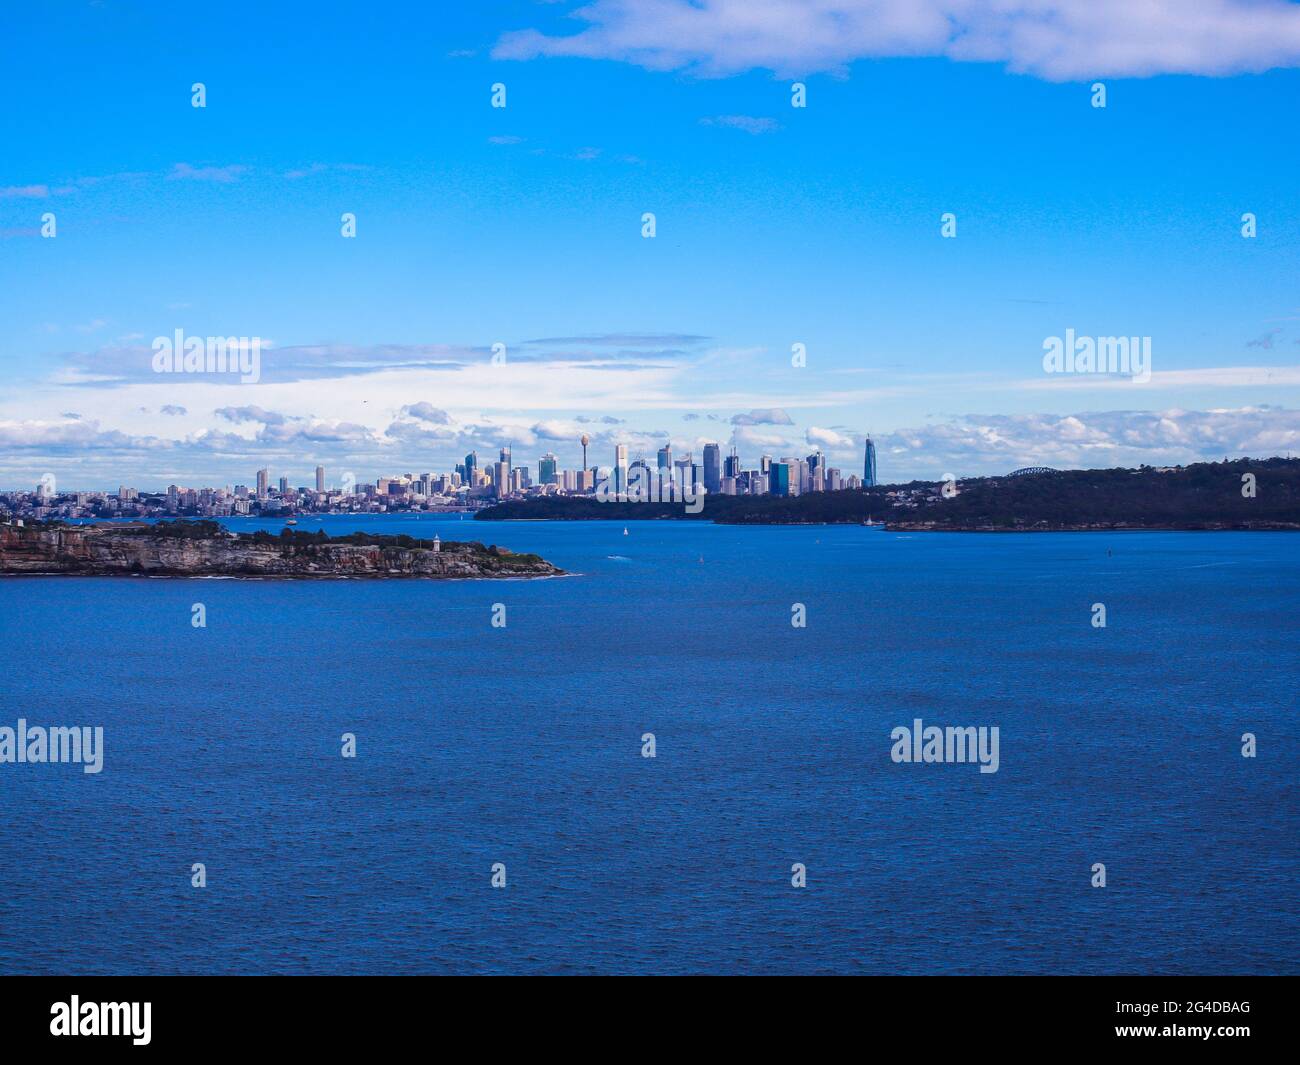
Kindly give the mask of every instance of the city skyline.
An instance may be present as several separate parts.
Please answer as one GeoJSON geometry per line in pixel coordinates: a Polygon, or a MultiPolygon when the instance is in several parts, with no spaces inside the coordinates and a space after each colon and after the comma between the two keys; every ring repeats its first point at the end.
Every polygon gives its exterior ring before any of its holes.
{"type": "Polygon", "coordinates": [[[717,441],[706,442],[699,462],[691,451],[673,455],[671,444],[664,444],[651,458],[640,452],[631,455],[626,444],[616,445],[612,462],[574,469],[563,467],[551,451],[536,458],[537,480],[532,479],[532,463],[514,463],[510,447],[500,447],[498,461],[484,465],[473,450],[449,471],[437,471],[421,466],[422,471],[377,475],[371,480],[359,479],[352,470],[341,471],[338,483],[331,480],[327,466],[315,464],[312,475],[313,485],[294,484],[289,475],[278,475],[278,486],[273,491],[271,466],[263,466],[253,472],[251,488],[239,479],[223,479],[225,484],[169,484],[164,488],[119,482],[116,489],[59,484],[54,476],[45,474],[33,488],[0,486],[0,496],[51,498],[58,496],[116,497],[120,502],[137,500],[141,495],[164,496],[173,504],[177,494],[218,494],[218,498],[261,500],[289,497],[333,497],[377,490],[382,497],[388,484],[402,486],[401,495],[438,497],[464,494],[478,502],[485,496],[472,490],[490,488],[489,499],[528,494],[545,494],[548,488],[566,494],[590,494],[603,487],[615,493],[649,483],[650,479],[720,494],[770,494],[769,468],[781,462],[796,467],[799,474],[792,482],[787,473],[783,494],[875,486],[874,446],[867,437],[864,467],[872,472],[870,479],[832,467],[819,447],[805,457],[763,454],[748,468],[734,448],[725,458],[717,441]]]}

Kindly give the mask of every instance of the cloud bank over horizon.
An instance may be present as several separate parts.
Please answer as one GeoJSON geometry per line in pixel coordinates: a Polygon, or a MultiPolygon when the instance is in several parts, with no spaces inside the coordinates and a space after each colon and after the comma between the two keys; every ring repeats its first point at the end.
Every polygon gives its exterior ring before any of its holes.
{"type": "Polygon", "coordinates": [[[0,488],[25,488],[47,472],[86,489],[246,483],[264,465],[303,484],[316,464],[353,472],[359,481],[401,472],[448,471],[471,449],[486,458],[505,445],[516,450],[516,462],[534,464],[544,450],[556,453],[564,469],[579,466],[579,437],[589,435],[591,462],[607,465],[617,443],[651,462],[662,444],[697,455],[708,440],[737,451],[748,469],[764,454],[779,457],[822,450],[846,475],[860,471],[866,432],[877,442],[881,478],[890,481],[993,474],[1026,465],[1093,467],[1182,464],[1226,457],[1266,457],[1300,450],[1300,416],[1296,396],[1300,365],[1159,370],[1146,387],[1122,379],[878,371],[850,376],[791,368],[783,352],[717,347],[709,337],[683,332],[552,336],[509,343],[506,362],[496,364],[489,346],[321,343],[267,348],[260,382],[247,384],[219,375],[155,374],[143,341],[67,352],[23,396],[0,397],[0,488]],[[893,410],[898,396],[916,401],[907,409],[893,410]]]}
{"type": "MultiPolygon", "coordinates": [[[[155,491],[173,482],[189,487],[250,483],[262,465],[303,485],[315,464],[326,464],[333,478],[346,469],[362,481],[405,472],[446,471],[471,449],[487,460],[503,445],[514,448],[516,463],[534,465],[542,451],[558,452],[562,467],[577,467],[578,437],[588,434],[592,464],[609,465],[615,444],[628,444],[630,455],[654,463],[655,451],[667,441],[677,454],[693,450],[697,459],[706,440],[737,448],[747,469],[757,464],[759,454],[802,456],[819,449],[847,475],[860,472],[865,434],[851,427],[779,422],[754,425],[748,418],[715,435],[611,424],[581,416],[537,420],[485,419],[466,423],[420,400],[380,427],[292,414],[250,406],[212,412],[235,428],[168,437],[122,432],[68,411],[58,420],[0,420],[0,489],[26,488],[48,472],[72,489],[101,490],[123,483],[155,491]]],[[[1300,451],[1300,410],[1271,405],[1205,410],[1117,411],[1068,414],[972,414],[874,435],[882,483],[997,474],[1025,465],[1090,468],[1174,465],[1241,457],[1264,458],[1300,451]]]]}

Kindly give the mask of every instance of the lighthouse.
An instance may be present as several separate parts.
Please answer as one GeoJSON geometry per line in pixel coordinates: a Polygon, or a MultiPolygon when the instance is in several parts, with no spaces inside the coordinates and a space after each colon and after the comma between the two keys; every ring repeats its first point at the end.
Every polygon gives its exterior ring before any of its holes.
{"type": "Polygon", "coordinates": [[[436,533],[433,541],[432,550],[436,553],[440,552],[441,548],[441,540],[437,533],[436,533]]]}

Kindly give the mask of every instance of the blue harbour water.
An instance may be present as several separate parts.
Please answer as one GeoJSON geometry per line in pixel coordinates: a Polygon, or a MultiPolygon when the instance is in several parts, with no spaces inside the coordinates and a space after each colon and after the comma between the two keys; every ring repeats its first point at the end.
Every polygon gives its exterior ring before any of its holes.
{"type": "Polygon", "coordinates": [[[534,582],[281,581],[25,578],[0,580],[5,724],[103,725],[106,763],[98,776],[68,765],[0,765],[0,971],[40,973],[469,973],[540,972],[939,973],[1296,972],[1300,945],[1297,679],[1300,675],[1300,539],[1286,534],[907,535],[860,527],[730,527],[688,522],[494,524],[410,517],[326,518],[323,526],[477,540],[541,554],[576,575],[534,582]],[[892,763],[890,731],[918,717],[927,724],[1000,727],[1000,767],[892,763]],[[342,733],[356,733],[358,757],[340,757],[342,733]],[[1258,757],[1241,757],[1242,733],[1258,736],[1258,757]],[[790,886],[792,863],[807,865],[807,888],[790,886]],[[190,887],[192,863],[206,864],[207,887],[190,887]],[[807,628],[791,627],[791,604],[806,604],[807,628]],[[206,604],[207,629],[190,626],[193,603],[206,604]],[[1106,864],[1108,886],[1090,887],[1093,863],[1106,864]],[[655,733],[657,758],[641,757],[642,733],[655,733]],[[507,887],[489,885],[494,862],[506,864],[507,887]],[[495,602],[508,608],[504,630],[489,624],[495,602]],[[1106,604],[1107,628],[1090,625],[1095,602],[1106,604]]]}

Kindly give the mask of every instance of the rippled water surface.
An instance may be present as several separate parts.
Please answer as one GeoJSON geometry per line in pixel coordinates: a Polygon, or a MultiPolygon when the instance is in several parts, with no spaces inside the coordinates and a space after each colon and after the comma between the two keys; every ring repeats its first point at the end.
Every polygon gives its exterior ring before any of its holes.
{"type": "Polygon", "coordinates": [[[21,578],[0,580],[4,714],[0,724],[103,725],[105,770],[94,776],[68,765],[0,765],[0,970],[8,972],[1294,972],[1300,951],[1296,795],[1300,539],[1284,534],[903,535],[859,527],[732,527],[678,523],[505,523],[398,518],[325,518],[324,526],[478,540],[538,552],[575,575],[543,581],[404,582],[21,578]],[[999,726],[1001,767],[892,763],[890,730],[919,718],[926,724],[999,726]],[[358,757],[340,758],[342,733],[356,734],[358,757]],[[1241,757],[1242,733],[1257,735],[1258,757],[1241,757]],[[1108,887],[1090,887],[1093,863],[1106,864],[1108,887]],[[206,604],[207,629],[190,626],[193,603],[206,604]],[[790,886],[794,862],[807,865],[807,888],[790,886]],[[493,603],[506,604],[506,628],[490,626],[493,603]],[[206,865],[207,887],[190,887],[194,862],[206,865]],[[655,734],[657,758],[641,757],[643,733],[655,734]],[[791,627],[794,603],[806,605],[807,628],[791,627]],[[495,862],[506,866],[506,889],[489,884],[495,862]],[[1107,628],[1090,625],[1096,602],[1107,606],[1107,628]]]}

